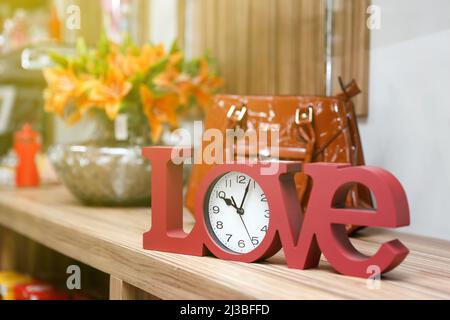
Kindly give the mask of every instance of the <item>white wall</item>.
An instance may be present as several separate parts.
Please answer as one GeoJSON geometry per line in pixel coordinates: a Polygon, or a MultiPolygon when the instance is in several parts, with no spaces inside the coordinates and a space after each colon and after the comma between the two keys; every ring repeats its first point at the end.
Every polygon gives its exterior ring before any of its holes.
{"type": "Polygon", "coordinates": [[[367,163],[383,167],[394,173],[404,185],[409,199],[412,222],[406,231],[450,240],[450,0],[374,0],[373,3],[380,6],[382,15],[381,29],[372,31],[369,117],[360,123],[367,163]]]}

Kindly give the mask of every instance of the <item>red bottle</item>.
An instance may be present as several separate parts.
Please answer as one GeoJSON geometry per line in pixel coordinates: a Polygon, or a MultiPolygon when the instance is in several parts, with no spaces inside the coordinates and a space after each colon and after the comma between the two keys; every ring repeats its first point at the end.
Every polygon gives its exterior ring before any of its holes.
{"type": "Polygon", "coordinates": [[[16,183],[17,187],[34,187],[39,186],[40,182],[39,175],[35,159],[41,147],[39,140],[39,134],[32,129],[31,125],[25,124],[21,131],[15,133],[14,142],[14,146],[18,159],[16,171],[16,183]]]}

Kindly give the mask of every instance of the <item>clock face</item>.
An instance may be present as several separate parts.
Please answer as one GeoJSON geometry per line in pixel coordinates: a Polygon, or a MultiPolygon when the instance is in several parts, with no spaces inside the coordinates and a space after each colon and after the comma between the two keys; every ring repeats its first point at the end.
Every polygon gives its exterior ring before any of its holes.
{"type": "Polygon", "coordinates": [[[217,179],[210,188],[205,201],[205,221],[208,229],[211,235],[218,245],[234,253],[241,254],[249,253],[259,246],[265,237],[269,226],[269,217],[270,215],[268,203],[265,195],[259,184],[247,175],[239,172],[230,172],[217,179]]]}

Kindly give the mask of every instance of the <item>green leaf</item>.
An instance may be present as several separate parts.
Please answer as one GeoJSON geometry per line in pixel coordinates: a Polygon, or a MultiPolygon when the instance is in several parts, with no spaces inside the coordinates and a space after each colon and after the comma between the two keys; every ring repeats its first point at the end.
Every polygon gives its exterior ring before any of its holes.
{"type": "Polygon", "coordinates": [[[150,86],[154,78],[165,70],[168,62],[169,61],[168,57],[165,57],[158,62],[156,63],[149,69],[145,78],[145,82],[150,86]]]}
{"type": "Polygon", "coordinates": [[[87,55],[88,51],[86,43],[84,39],[82,38],[78,38],[77,40],[76,47],[77,53],[79,56],[83,56],[87,55]]]}
{"type": "Polygon", "coordinates": [[[95,63],[94,62],[95,70],[95,74],[98,78],[99,77],[106,74],[108,70],[108,64],[107,62],[103,60],[100,60],[95,63]]]}
{"type": "Polygon", "coordinates": [[[136,46],[130,34],[124,32],[123,39],[121,46],[121,52],[126,54],[127,50],[131,49],[132,51],[135,50],[136,46]]]}
{"type": "Polygon", "coordinates": [[[102,32],[100,36],[100,38],[97,47],[98,52],[100,57],[105,57],[108,55],[109,51],[109,41],[106,32],[102,32]]]}
{"type": "Polygon", "coordinates": [[[172,44],[170,51],[170,54],[173,54],[179,52],[180,50],[178,43],[178,40],[175,40],[172,44]]]}
{"type": "Polygon", "coordinates": [[[77,60],[73,62],[73,67],[74,69],[77,74],[85,72],[85,65],[79,60],[77,60]]]}
{"type": "Polygon", "coordinates": [[[53,62],[59,66],[64,67],[62,68],[67,68],[69,64],[69,61],[67,57],[65,57],[65,56],[53,51],[49,51],[48,54],[50,58],[53,62]]]}
{"type": "Polygon", "coordinates": [[[185,61],[184,65],[183,66],[183,72],[191,76],[192,77],[196,76],[199,73],[200,61],[199,59],[194,59],[190,61],[185,61]]]}
{"type": "Polygon", "coordinates": [[[214,76],[219,76],[220,74],[219,69],[219,65],[218,61],[207,53],[207,54],[204,55],[204,59],[205,58],[209,65],[209,72],[214,76]]]}

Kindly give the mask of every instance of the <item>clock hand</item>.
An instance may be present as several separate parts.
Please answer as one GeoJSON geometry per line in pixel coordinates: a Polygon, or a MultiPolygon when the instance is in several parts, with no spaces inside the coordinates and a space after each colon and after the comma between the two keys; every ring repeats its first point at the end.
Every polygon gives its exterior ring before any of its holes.
{"type": "Polygon", "coordinates": [[[232,200],[225,197],[221,197],[219,196],[220,199],[224,200],[227,206],[231,206],[235,208],[237,210],[239,209],[232,200]]]}
{"type": "MultiPolygon", "coordinates": [[[[251,236],[245,223],[243,219],[244,210],[242,209],[237,209],[237,212],[245,229],[251,243],[255,248],[255,244],[254,246],[251,236]]],[[[231,199],[237,208],[236,203],[233,196],[231,199]]]]}
{"type": "Polygon", "coordinates": [[[231,199],[233,203],[233,207],[234,206],[237,208],[236,202],[233,196],[231,196],[231,199]]]}
{"type": "Polygon", "coordinates": [[[241,211],[243,208],[243,206],[249,190],[250,182],[251,184],[251,178],[250,180],[245,190],[245,191],[240,207],[241,211]]]}
{"type": "Polygon", "coordinates": [[[243,219],[243,218],[242,214],[239,214],[239,216],[245,229],[251,243],[255,248],[255,244],[254,246],[252,239],[245,223],[243,219]]]}
{"type": "Polygon", "coordinates": [[[244,213],[244,209],[240,208],[238,208],[235,200],[233,196],[231,198],[232,202],[233,200],[233,205],[236,209],[238,214],[241,215],[245,214],[244,213]]]}

